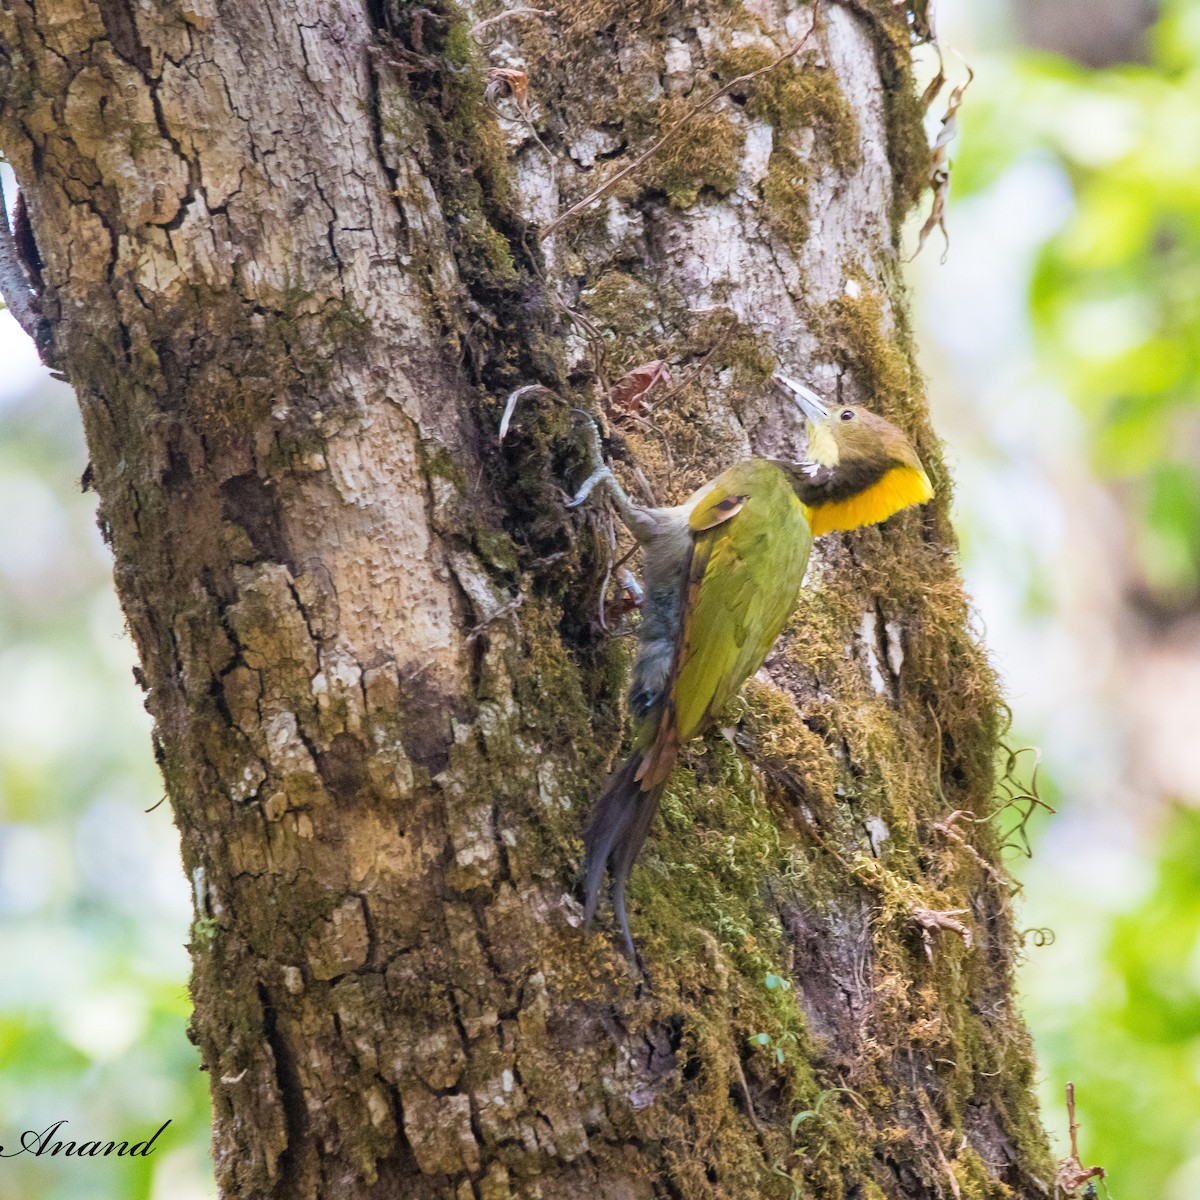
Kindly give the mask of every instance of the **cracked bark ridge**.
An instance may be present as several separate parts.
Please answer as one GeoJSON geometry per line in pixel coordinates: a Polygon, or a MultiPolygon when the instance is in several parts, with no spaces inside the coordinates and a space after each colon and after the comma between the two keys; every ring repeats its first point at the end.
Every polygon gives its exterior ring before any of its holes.
{"type": "Polygon", "coordinates": [[[945,476],[907,341],[896,233],[926,164],[903,10],[883,0],[825,7],[812,48],[744,94],[730,93],[661,157],[539,248],[534,231],[649,144],[691,100],[792,45],[814,17],[806,5],[563,0],[554,14],[491,21],[481,50],[468,31],[499,8],[290,0],[266,7],[205,0],[0,1],[0,144],[21,182],[38,261],[37,302],[80,400],[100,506],[195,895],[193,1032],[212,1082],[217,1178],[226,1197],[829,1197],[1039,1196],[1052,1171],[1029,1090],[1033,1061],[1011,994],[1015,937],[994,835],[962,817],[990,810],[997,699],[952,565],[945,476]],[[625,648],[593,623],[605,564],[602,526],[567,515],[557,487],[582,461],[564,407],[521,405],[501,452],[495,437],[504,395],[534,383],[594,404],[625,370],[656,358],[689,383],[616,442],[664,498],[678,496],[740,454],[794,450],[799,432],[770,396],[769,374],[781,362],[828,394],[866,401],[913,430],[943,493],[937,506],[821,547],[801,612],[759,681],[678,771],[631,894],[654,988],[638,988],[606,935],[582,936],[574,888],[581,818],[620,742],[625,648]],[[529,73],[528,118],[483,102],[487,66],[529,73]],[[913,915],[959,912],[972,945],[913,915]],[[937,831],[953,810],[958,838],[937,831]]]}

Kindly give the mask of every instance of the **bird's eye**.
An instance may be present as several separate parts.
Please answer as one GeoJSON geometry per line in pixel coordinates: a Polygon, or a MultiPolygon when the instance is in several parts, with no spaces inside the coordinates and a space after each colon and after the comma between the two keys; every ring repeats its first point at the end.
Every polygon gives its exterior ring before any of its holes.
{"type": "Polygon", "coordinates": [[[843,409],[840,414],[840,419],[843,421],[847,421],[852,420],[855,414],[852,409],[843,409]]]}

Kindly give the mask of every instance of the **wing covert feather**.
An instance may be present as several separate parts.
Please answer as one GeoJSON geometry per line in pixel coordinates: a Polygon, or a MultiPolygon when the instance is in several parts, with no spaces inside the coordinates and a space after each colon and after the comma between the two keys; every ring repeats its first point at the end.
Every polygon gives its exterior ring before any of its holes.
{"type": "MultiPolygon", "coordinates": [[[[671,674],[670,704],[679,743],[698,733],[708,718],[719,712],[749,676],[759,668],[795,606],[813,537],[803,508],[781,470],[768,463],[742,464],[743,477],[728,481],[722,475],[713,487],[744,497],[730,519],[696,533],[680,630],[671,674]]],[[[708,509],[715,507],[712,493],[701,503],[708,509]]]]}

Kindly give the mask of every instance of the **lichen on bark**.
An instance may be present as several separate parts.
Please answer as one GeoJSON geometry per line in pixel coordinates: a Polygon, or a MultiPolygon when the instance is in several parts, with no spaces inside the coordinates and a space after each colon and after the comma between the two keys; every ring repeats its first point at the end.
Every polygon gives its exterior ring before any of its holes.
{"type": "Polygon", "coordinates": [[[213,1086],[217,1177],[226,1196],[614,1197],[997,1197],[1039,1195],[1051,1172],[1029,1087],[1033,1063],[1011,991],[1016,939],[990,811],[999,702],[954,566],[946,478],[905,323],[896,238],[927,164],[903,8],[881,0],[823,5],[810,47],[715,108],[651,164],[543,244],[537,230],[729,77],[795,45],[814,17],[807,5],[578,1],[470,31],[498,8],[374,1],[359,9],[292,0],[272,7],[14,0],[0,8],[0,141],[24,188],[45,270],[41,304],[83,410],[95,480],[195,896],[193,1030],[213,1086]],[[583,464],[569,403],[603,409],[607,384],[646,358],[663,358],[690,380],[641,427],[611,423],[620,472],[638,466],[661,500],[676,499],[737,456],[796,451],[799,431],[769,395],[776,366],[883,411],[913,432],[940,490],[932,507],[821,545],[797,614],[764,671],[677,770],[630,894],[653,985],[633,977],[604,928],[585,936],[574,892],[582,818],[621,742],[627,644],[596,621],[610,548],[603,521],[567,513],[561,497],[583,464]],[[484,98],[489,65],[529,71],[529,108],[494,112],[484,98]],[[495,432],[507,394],[533,382],[563,397],[524,402],[502,447],[495,432]],[[913,915],[959,910],[973,943],[913,915]]]}

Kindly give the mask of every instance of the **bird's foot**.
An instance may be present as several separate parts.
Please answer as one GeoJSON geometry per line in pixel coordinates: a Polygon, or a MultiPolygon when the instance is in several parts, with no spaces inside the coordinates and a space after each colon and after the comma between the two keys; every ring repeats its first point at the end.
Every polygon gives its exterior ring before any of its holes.
{"type": "Polygon", "coordinates": [[[615,478],[603,455],[599,428],[594,418],[584,410],[577,408],[573,410],[576,416],[583,419],[587,441],[587,455],[591,472],[571,500],[567,502],[567,507],[572,508],[580,506],[587,498],[598,484],[603,482],[610,486],[616,485],[615,478]]]}
{"type": "Polygon", "coordinates": [[[645,590],[629,570],[624,568],[619,571],[618,580],[625,594],[624,604],[627,609],[642,608],[645,598],[645,590]]]}
{"type": "Polygon", "coordinates": [[[566,508],[576,508],[583,504],[597,486],[603,484],[622,509],[630,504],[615,475],[603,455],[599,428],[594,418],[583,409],[573,409],[575,413],[584,420],[587,440],[587,452],[591,473],[580,486],[571,500],[567,501],[566,508]]]}
{"type": "Polygon", "coordinates": [[[595,488],[602,483],[611,488],[617,486],[615,477],[610,467],[605,464],[600,464],[585,480],[571,499],[565,503],[567,508],[576,508],[583,504],[595,488]]]}
{"type": "Polygon", "coordinates": [[[583,504],[596,488],[601,485],[610,497],[622,521],[639,542],[644,542],[656,532],[654,515],[655,511],[634,503],[627,494],[603,455],[599,429],[593,417],[583,410],[575,409],[576,413],[585,420],[588,443],[587,451],[591,472],[571,499],[565,503],[568,508],[575,508],[583,504]]]}

